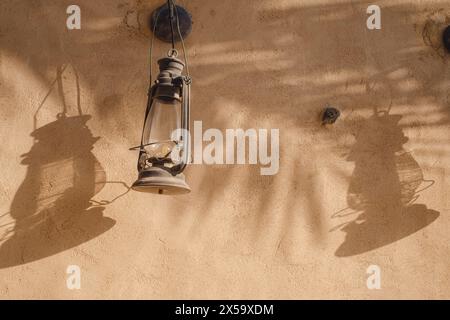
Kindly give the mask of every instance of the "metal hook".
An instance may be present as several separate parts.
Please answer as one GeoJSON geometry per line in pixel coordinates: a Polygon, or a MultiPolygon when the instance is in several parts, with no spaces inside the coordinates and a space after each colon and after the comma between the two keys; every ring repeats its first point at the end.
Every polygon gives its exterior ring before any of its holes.
{"type": "Polygon", "coordinates": [[[167,54],[168,57],[172,57],[174,58],[178,57],[178,51],[175,49],[173,48],[169,50],[167,54]]]}

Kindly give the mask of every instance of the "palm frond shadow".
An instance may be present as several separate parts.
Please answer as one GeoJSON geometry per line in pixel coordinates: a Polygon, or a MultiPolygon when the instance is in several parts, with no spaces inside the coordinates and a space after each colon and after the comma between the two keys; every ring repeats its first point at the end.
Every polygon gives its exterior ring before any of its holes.
{"type": "MultiPolygon", "coordinates": [[[[430,31],[442,27],[432,14],[447,18],[446,1],[438,1],[420,10],[405,3],[385,5],[383,22],[392,26],[380,33],[366,31],[365,24],[367,3],[314,4],[301,2],[287,6],[274,6],[273,1],[259,1],[255,4],[236,0],[214,2],[214,18],[210,7],[199,0],[186,2],[186,7],[194,12],[198,22],[187,41],[193,78],[192,120],[203,120],[205,128],[258,127],[280,128],[281,153],[280,171],[277,176],[261,178],[253,168],[243,173],[235,168],[191,167],[186,172],[194,193],[175,203],[167,203],[168,211],[177,212],[173,226],[184,220],[190,227],[188,237],[207,233],[206,225],[221,223],[222,229],[229,231],[230,243],[237,243],[235,249],[259,242],[270,234],[262,249],[274,253],[282,240],[301,232],[299,226],[309,225],[315,242],[321,242],[328,233],[324,230],[329,217],[325,204],[331,200],[321,193],[323,184],[319,178],[323,174],[314,164],[323,160],[325,151],[333,155],[336,160],[327,171],[330,181],[336,178],[333,174],[342,168],[347,161],[338,154],[351,151],[354,165],[367,162],[381,171],[384,178],[374,183],[378,196],[362,206],[363,218],[371,220],[369,234],[378,219],[383,226],[382,210],[389,216],[416,216],[405,230],[390,233],[383,243],[393,242],[430,223],[435,214],[421,205],[411,204],[408,208],[398,199],[413,198],[408,188],[419,190],[415,183],[401,186],[402,181],[411,175],[419,176],[420,166],[410,155],[393,152],[375,144],[375,159],[389,164],[389,168],[382,168],[346,142],[355,126],[370,125],[365,121],[345,122],[354,115],[367,119],[377,108],[386,107],[390,115],[397,113],[403,116],[401,123],[387,125],[406,131],[418,127],[431,131],[449,127],[450,119],[449,102],[446,82],[449,77],[448,56],[441,56],[429,41],[430,31]],[[328,103],[340,106],[342,117],[333,128],[324,128],[318,121],[319,114],[328,103]],[[227,23],[237,10],[247,19],[235,24],[227,23]],[[383,186],[391,187],[394,197],[382,193],[383,186]],[[223,217],[222,210],[232,212],[231,216],[223,217]]],[[[86,16],[105,25],[100,31],[93,25],[86,25],[82,37],[62,35],[59,31],[65,17],[48,16],[48,0],[35,0],[32,5],[37,15],[30,18],[26,15],[28,3],[1,3],[0,19],[16,31],[3,35],[2,51],[12,54],[27,65],[39,81],[49,84],[48,71],[69,60],[83,79],[83,84],[94,96],[93,112],[101,115],[113,135],[124,139],[133,146],[138,135],[149,75],[141,63],[147,59],[148,40],[139,32],[130,32],[130,22],[111,25],[104,15],[104,5],[93,1],[79,0],[86,16]],[[119,52],[110,50],[121,43],[119,52]],[[25,26],[15,21],[29,21],[25,26]],[[123,117],[123,107],[130,116],[123,117]],[[98,81],[100,73],[105,81],[98,81]]],[[[347,225],[348,243],[339,251],[339,255],[350,255],[381,245],[371,240],[351,236],[359,233],[356,225],[347,225]],[[360,241],[373,243],[360,248],[346,245],[360,241]]],[[[428,158],[439,151],[444,159],[450,159],[448,152],[439,150],[439,144],[450,142],[441,135],[438,141],[413,140],[421,144],[414,152],[428,158]]],[[[349,198],[356,194],[370,196],[364,185],[367,179],[357,169],[352,175],[344,177],[350,185],[349,198]]],[[[140,10],[142,17],[157,5],[152,3],[146,8],[140,0],[118,7],[116,19],[128,18],[129,10],[140,10]]],[[[64,4],[55,0],[50,3],[61,12],[65,11],[64,4]]],[[[365,140],[382,142],[384,138],[372,138],[367,132],[365,140]]],[[[372,118],[373,122],[384,128],[383,121],[372,118]]],[[[164,215],[154,219],[170,219],[164,215]]],[[[164,54],[164,49],[154,55],[164,54]]]]}

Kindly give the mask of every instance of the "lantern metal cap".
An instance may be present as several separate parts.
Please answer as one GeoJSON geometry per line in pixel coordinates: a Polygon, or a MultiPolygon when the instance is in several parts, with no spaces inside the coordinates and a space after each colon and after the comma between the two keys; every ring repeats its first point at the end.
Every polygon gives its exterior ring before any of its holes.
{"type": "Polygon", "coordinates": [[[174,57],[166,57],[159,60],[158,61],[160,72],[157,79],[157,84],[155,84],[156,88],[153,97],[161,100],[168,101],[177,100],[181,101],[181,82],[180,78],[184,67],[184,62],[174,57]]]}
{"type": "Polygon", "coordinates": [[[135,191],[151,193],[166,195],[172,195],[189,193],[191,190],[187,183],[185,182],[185,178],[183,174],[179,174],[174,176],[166,170],[162,168],[156,167],[151,167],[146,169],[139,172],[139,176],[137,180],[133,183],[132,188],[135,191]]]}
{"type": "Polygon", "coordinates": [[[160,71],[161,72],[168,70],[181,74],[185,65],[185,63],[181,60],[175,57],[169,56],[170,57],[165,57],[158,60],[158,63],[160,71]]]}

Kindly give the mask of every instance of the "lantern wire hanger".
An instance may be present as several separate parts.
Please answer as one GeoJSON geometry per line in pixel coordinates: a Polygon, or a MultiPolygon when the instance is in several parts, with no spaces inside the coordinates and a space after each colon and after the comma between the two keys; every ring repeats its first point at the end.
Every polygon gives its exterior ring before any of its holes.
{"type": "MultiPolygon", "coordinates": [[[[175,47],[175,33],[173,20],[175,20],[178,35],[181,43],[185,65],[186,74],[183,78],[187,86],[188,93],[186,97],[190,97],[190,85],[192,82],[192,78],[190,77],[188,61],[187,52],[181,30],[180,25],[178,10],[174,0],[167,0],[167,5],[169,9],[169,13],[171,36],[171,49],[168,51],[167,56],[177,58],[178,52],[175,47]]],[[[150,96],[153,83],[153,49],[156,30],[161,13],[161,11],[157,11],[154,20],[149,52],[150,59],[149,68],[149,94],[150,96]]],[[[139,146],[132,147],[128,150],[139,150],[144,153],[144,147],[163,142],[172,142],[178,145],[178,141],[168,140],[148,143],[144,144],[144,129],[141,136],[141,142],[139,146]]],[[[146,119],[150,110],[150,105],[148,105],[145,115],[145,119],[146,119]]],[[[165,158],[171,153],[169,152],[163,157],[165,158]]],[[[190,116],[189,114],[187,121],[189,121],[190,116]]],[[[145,126],[145,120],[144,121],[144,128],[145,126]]],[[[185,163],[183,169],[186,165],[185,163]]]]}
{"type": "MultiPolygon", "coordinates": [[[[169,50],[168,55],[170,57],[178,57],[178,52],[175,47],[175,34],[173,20],[175,19],[177,31],[181,44],[183,52],[183,55],[185,62],[186,77],[190,83],[191,79],[189,69],[187,53],[185,45],[180,26],[180,21],[177,7],[174,0],[167,0],[167,5],[169,9],[170,28],[171,34],[171,50],[169,50]]],[[[161,13],[159,10],[156,14],[155,19],[153,25],[152,36],[151,40],[149,53],[150,57],[150,82],[149,86],[151,89],[152,83],[152,56],[154,41],[156,30],[161,13]]]]}

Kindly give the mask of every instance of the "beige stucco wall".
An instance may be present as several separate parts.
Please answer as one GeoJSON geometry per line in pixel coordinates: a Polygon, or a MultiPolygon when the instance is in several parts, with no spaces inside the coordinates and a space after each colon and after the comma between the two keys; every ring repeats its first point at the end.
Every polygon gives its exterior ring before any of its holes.
{"type": "MultiPolygon", "coordinates": [[[[369,298],[450,298],[450,195],[450,56],[440,47],[439,32],[450,23],[450,2],[446,0],[345,1],[331,0],[191,0],[180,1],[193,14],[193,31],[187,42],[193,79],[192,120],[202,120],[204,128],[280,128],[280,170],[276,176],[260,176],[259,166],[241,165],[214,166],[193,165],[185,172],[193,193],[172,197],[129,192],[119,197],[135,179],[136,154],[127,150],[138,142],[146,99],[149,32],[145,30],[145,18],[161,1],[124,0],[78,1],[46,0],[0,1],[0,239],[0,298],[369,298]],[[370,31],[366,29],[366,7],[373,2],[382,7],[382,30],[370,31]],[[66,30],[67,5],[78,4],[82,11],[82,30],[66,30]],[[334,126],[320,126],[320,112],[328,104],[338,107],[343,114],[334,126]],[[381,266],[382,290],[367,290],[367,268],[371,265],[381,266]],[[81,290],[66,289],[67,265],[81,266],[81,290]],[[68,118],[56,118],[66,107],[68,118]],[[91,117],[76,117],[80,112],[91,117]]],[[[157,41],[157,58],[168,50],[157,41]]]]}

